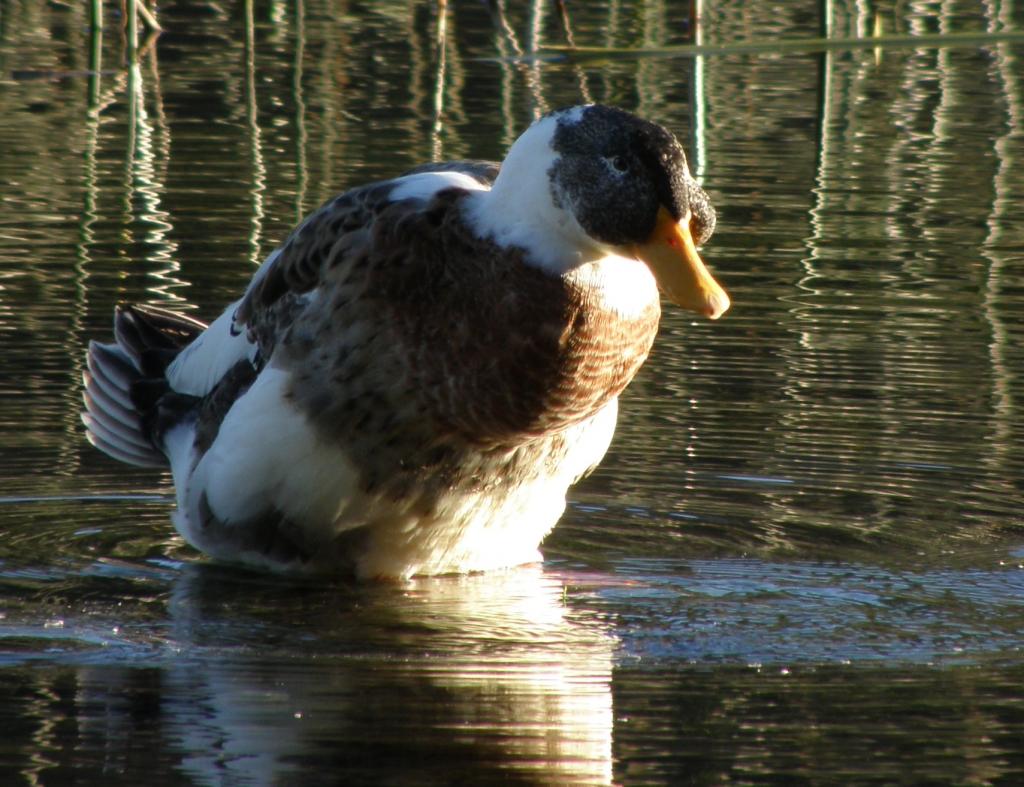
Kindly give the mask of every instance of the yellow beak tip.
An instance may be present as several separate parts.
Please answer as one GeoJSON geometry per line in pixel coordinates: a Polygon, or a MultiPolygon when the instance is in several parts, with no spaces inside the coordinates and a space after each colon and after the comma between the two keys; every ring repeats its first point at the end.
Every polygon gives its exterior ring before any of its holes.
{"type": "Polygon", "coordinates": [[[730,308],[731,302],[728,296],[725,292],[719,292],[713,294],[709,297],[705,311],[705,316],[712,320],[717,320],[730,308]]]}

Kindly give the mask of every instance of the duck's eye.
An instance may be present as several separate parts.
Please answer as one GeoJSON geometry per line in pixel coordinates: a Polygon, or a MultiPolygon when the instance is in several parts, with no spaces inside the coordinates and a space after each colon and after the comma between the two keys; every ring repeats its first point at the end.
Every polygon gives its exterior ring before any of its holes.
{"type": "Polygon", "coordinates": [[[629,169],[629,164],[625,157],[621,155],[618,155],[611,158],[610,161],[612,168],[619,173],[626,173],[629,169]]]}

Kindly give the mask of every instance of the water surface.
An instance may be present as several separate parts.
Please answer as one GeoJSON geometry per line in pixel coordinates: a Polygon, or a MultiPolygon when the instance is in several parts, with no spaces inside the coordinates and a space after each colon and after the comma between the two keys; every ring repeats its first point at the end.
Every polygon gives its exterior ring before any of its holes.
{"type": "MultiPolygon", "coordinates": [[[[1024,779],[1024,531],[1021,526],[1024,255],[1021,44],[679,58],[618,57],[523,64],[504,59],[566,37],[555,9],[491,11],[481,3],[450,9],[444,72],[438,72],[434,4],[256,3],[247,47],[245,8],[181,0],[160,5],[166,31],[135,73],[124,70],[117,24],[109,22],[98,77],[91,76],[85,9],[25,2],[0,11],[0,723],[5,731],[2,783],[342,784],[1016,783],[1024,779]],[[545,564],[505,573],[370,587],[262,576],[211,564],[181,542],[170,527],[170,477],[115,464],[86,445],[78,419],[83,346],[108,332],[114,303],[145,300],[210,319],[300,218],[338,190],[439,157],[498,158],[536,111],[590,99],[623,105],[675,128],[719,211],[718,231],[703,253],[733,297],[733,310],[713,325],[667,307],[653,356],[623,398],[618,434],[602,468],[572,491],[566,517],[545,545],[545,564]]],[[[570,4],[573,40],[591,46],[675,45],[688,41],[688,10],[659,2],[570,4]]],[[[800,8],[721,3],[706,12],[704,36],[715,43],[817,35],[818,20],[800,8]]],[[[1023,21],[1006,4],[879,4],[885,23],[913,32],[1014,29],[1023,21]]],[[[840,34],[871,28],[855,8],[839,3],[840,34]]]]}

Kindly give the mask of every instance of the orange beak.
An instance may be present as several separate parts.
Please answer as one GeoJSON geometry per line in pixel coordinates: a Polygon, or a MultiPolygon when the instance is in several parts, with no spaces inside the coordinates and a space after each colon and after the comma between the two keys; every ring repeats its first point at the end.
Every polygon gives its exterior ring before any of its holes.
{"type": "Polygon", "coordinates": [[[634,248],[634,255],[650,268],[662,293],[677,305],[713,319],[719,318],[730,306],[730,299],[705,266],[696,249],[689,228],[689,215],[677,223],[665,208],[660,208],[654,231],[648,240],[634,248]]]}

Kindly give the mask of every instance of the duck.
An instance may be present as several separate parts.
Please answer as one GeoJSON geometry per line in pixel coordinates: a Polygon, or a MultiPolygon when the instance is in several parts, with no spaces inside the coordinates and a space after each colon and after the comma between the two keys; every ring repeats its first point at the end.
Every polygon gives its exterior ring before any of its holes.
{"type": "Polygon", "coordinates": [[[598,466],[613,438],[620,395],[642,366],[658,333],[662,295],[682,308],[716,320],[731,302],[696,250],[716,228],[711,200],[690,173],[683,147],[667,128],[616,107],[590,103],[556,110],[536,119],[511,145],[502,163],[465,160],[423,164],[395,178],[348,189],[306,217],[257,269],[241,296],[209,324],[162,307],[135,303],[114,308],[113,342],[90,341],[86,355],[82,416],[88,441],[114,459],[136,466],[169,468],[175,489],[174,527],[188,543],[216,560],[276,571],[327,572],[381,580],[496,570],[539,561],[539,547],[565,511],[567,489],[598,466]]]}

